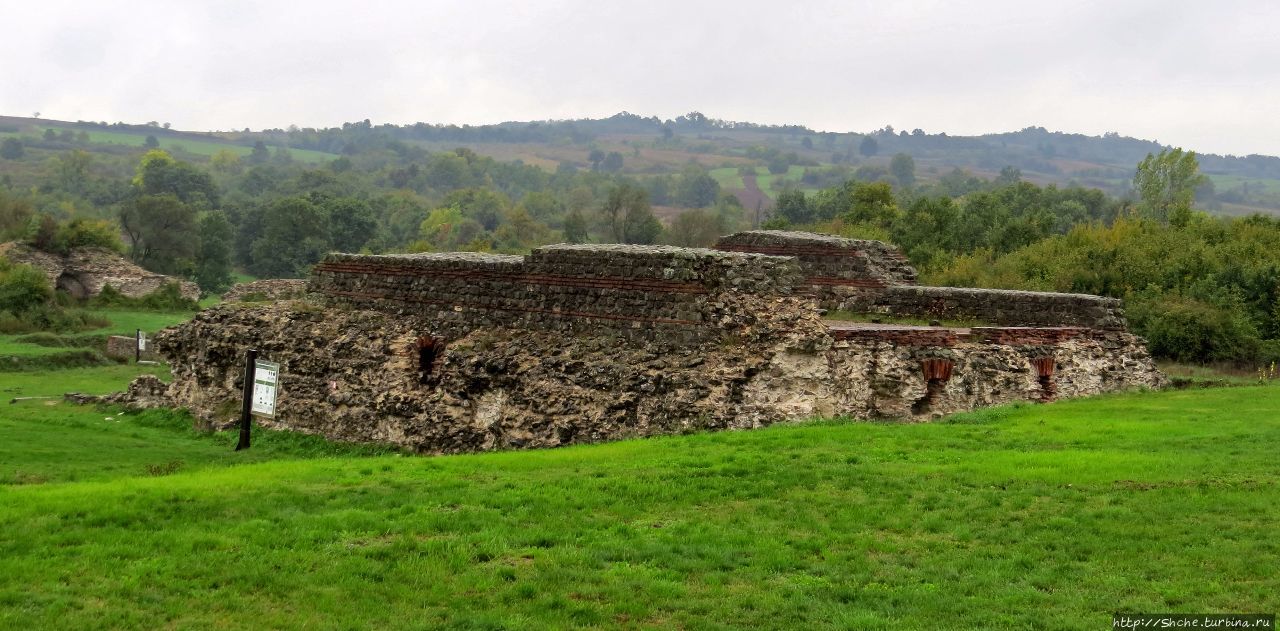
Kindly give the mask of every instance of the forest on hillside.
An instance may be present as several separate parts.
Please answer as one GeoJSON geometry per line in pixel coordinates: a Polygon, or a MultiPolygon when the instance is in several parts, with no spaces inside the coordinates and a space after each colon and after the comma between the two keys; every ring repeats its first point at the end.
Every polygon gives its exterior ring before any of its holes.
{"type": "MultiPolygon", "coordinates": [[[[1117,137],[1102,140],[1133,159],[1123,169],[1123,194],[1095,187],[1037,182],[1011,162],[987,175],[959,167],[930,171],[931,150],[964,146],[981,153],[976,140],[889,131],[832,140],[799,126],[768,127],[726,123],[692,115],[672,121],[621,115],[608,120],[515,124],[482,127],[376,126],[366,121],[328,130],[291,129],[202,136],[173,131],[160,124],[122,126],[91,123],[0,131],[0,241],[20,240],[54,253],[85,245],[114,248],[149,270],[191,278],[209,295],[226,290],[237,271],[260,277],[301,277],[326,251],[403,252],[463,250],[519,253],[553,242],[622,242],[706,246],[722,234],[750,227],[790,227],[898,243],[927,279],[937,283],[1093,293],[1125,298],[1135,328],[1160,356],[1184,361],[1256,364],[1280,360],[1280,220],[1262,214],[1228,217],[1207,212],[1205,165],[1218,160],[1117,137]],[[556,162],[499,158],[460,144],[536,142],[555,147],[556,162]],[[739,187],[751,181],[757,203],[739,187]]],[[[0,316],[17,321],[50,305],[51,296],[30,286],[34,277],[8,265],[0,271],[0,316]]],[[[1014,148],[1048,132],[1024,130],[1003,140],[1014,148]]],[[[1069,151],[1065,140],[1053,137],[1054,151],[1069,151]]],[[[1082,155],[1097,143],[1081,142],[1076,154],[1082,155]]],[[[1238,169],[1250,159],[1224,159],[1238,169]]]]}

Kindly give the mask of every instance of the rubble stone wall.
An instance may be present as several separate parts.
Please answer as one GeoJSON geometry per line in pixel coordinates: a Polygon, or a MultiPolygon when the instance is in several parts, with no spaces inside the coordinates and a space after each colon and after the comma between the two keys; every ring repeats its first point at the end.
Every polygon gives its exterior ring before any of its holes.
{"type": "Polygon", "coordinates": [[[567,332],[605,331],[626,336],[686,343],[716,335],[720,322],[743,315],[732,307],[730,293],[787,297],[801,278],[798,265],[790,258],[686,248],[615,245],[556,245],[537,249],[529,257],[467,253],[399,255],[331,254],[313,269],[308,288],[338,303],[431,318],[442,330],[456,336],[481,327],[501,326],[567,332]]]}
{"type": "Polygon", "coordinates": [[[881,313],[894,316],[930,318],[941,320],[971,320],[999,325],[1051,327],[1064,326],[1088,327],[1109,330],[1125,330],[1127,326],[1121,300],[1090,295],[966,288],[913,286],[894,286],[849,295],[834,307],[841,310],[868,313],[881,313]]]}
{"type": "Polygon", "coordinates": [[[757,230],[737,233],[720,238],[715,247],[722,251],[746,252],[795,257],[803,269],[807,282],[820,296],[837,287],[860,288],[877,288],[896,285],[915,285],[917,273],[909,264],[905,256],[894,246],[875,240],[859,240],[802,232],[757,230]]]}
{"type": "Polygon", "coordinates": [[[153,361],[159,358],[152,341],[148,339],[146,348],[139,355],[136,350],[137,342],[136,338],[132,336],[109,335],[104,354],[109,358],[121,360],[134,360],[136,356],[143,360],[153,361]]]}
{"type": "Polygon", "coordinates": [[[227,301],[263,301],[286,300],[300,298],[306,293],[306,281],[301,279],[261,279],[248,282],[235,284],[222,295],[222,300],[227,301]]]}
{"type": "Polygon", "coordinates": [[[251,347],[282,366],[277,416],[264,425],[319,434],[337,440],[391,443],[429,454],[550,446],[697,430],[739,429],[822,416],[918,420],[979,406],[1162,385],[1140,339],[1126,333],[1071,330],[1014,344],[989,343],[990,332],[957,330],[948,338],[926,338],[919,330],[868,330],[856,335],[835,336],[798,301],[745,295],[745,300],[770,301],[771,315],[741,328],[732,339],[674,347],[598,334],[576,335],[501,327],[478,329],[450,342],[426,367],[417,341],[437,330],[428,318],[349,308],[325,308],[304,302],[222,306],[202,311],[194,320],[156,335],[157,346],[173,367],[173,380],[164,393],[171,403],[188,408],[212,427],[229,427],[238,415],[244,351],[251,347]],[[926,360],[952,361],[949,380],[930,385],[921,366],[926,360]],[[1056,362],[1049,392],[1041,379],[1035,362],[1050,356],[1056,362]]]}

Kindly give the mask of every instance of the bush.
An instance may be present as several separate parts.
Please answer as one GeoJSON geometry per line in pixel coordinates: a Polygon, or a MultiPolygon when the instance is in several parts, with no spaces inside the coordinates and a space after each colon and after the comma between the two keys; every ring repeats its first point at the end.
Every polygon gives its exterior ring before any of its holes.
{"type": "MultiPolygon", "coordinates": [[[[1196,299],[1175,295],[1152,296],[1138,295],[1129,300],[1128,314],[1135,332],[1147,339],[1150,350],[1154,355],[1182,362],[1206,363],[1211,362],[1232,362],[1238,364],[1252,364],[1259,359],[1263,347],[1256,328],[1240,310],[1220,307],[1196,299]]],[[[1267,346],[1274,353],[1274,343],[1267,346]]]]}
{"type": "Polygon", "coordinates": [[[86,247],[100,247],[119,253],[124,253],[124,246],[120,239],[118,227],[108,221],[77,218],[60,227],[55,242],[55,248],[60,252],[65,253],[75,248],[86,247]]]}
{"type": "Polygon", "coordinates": [[[199,309],[198,302],[183,297],[180,286],[177,282],[170,282],[158,289],[140,298],[135,298],[124,295],[110,285],[105,285],[98,295],[90,299],[89,304],[94,307],[119,308],[153,311],[194,311],[199,309]]]}
{"type": "Polygon", "coordinates": [[[15,265],[0,260],[0,311],[6,311],[15,314],[20,314],[48,306],[53,298],[53,291],[43,273],[29,265],[21,264],[15,265]]]}

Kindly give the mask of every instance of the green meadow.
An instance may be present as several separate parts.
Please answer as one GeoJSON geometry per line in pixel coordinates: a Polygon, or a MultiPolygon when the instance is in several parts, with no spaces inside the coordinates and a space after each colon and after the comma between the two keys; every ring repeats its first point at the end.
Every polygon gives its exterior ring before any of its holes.
{"type": "MultiPolygon", "coordinates": [[[[252,450],[234,453],[235,433],[197,433],[181,412],[129,413],[44,399],[0,405],[0,628],[456,628],[461,629],[616,628],[836,628],[841,629],[1108,628],[1112,612],[1271,612],[1280,604],[1278,463],[1280,387],[1250,386],[1128,394],[980,411],[925,425],[822,420],[745,432],[693,434],[550,450],[435,457],[405,455],[385,448],[332,444],[309,436],[257,430],[252,450]]],[[[1,375],[5,397],[117,390],[146,366],[117,366],[1,375]]]]}
{"type": "MultiPolygon", "coordinates": [[[[226,141],[222,141],[215,136],[210,135],[208,141],[197,138],[170,135],[157,129],[156,137],[160,148],[171,151],[178,150],[197,155],[210,156],[221,150],[226,150],[242,157],[248,156],[252,151],[252,146],[245,146],[226,141]]],[[[77,133],[81,131],[88,133],[90,143],[142,147],[148,134],[129,131],[115,131],[81,127],[52,125],[45,127],[34,127],[30,133],[38,135],[50,128],[60,133],[65,128],[77,133]]],[[[290,148],[289,152],[294,159],[306,163],[318,163],[336,159],[336,155],[320,151],[290,148]]],[[[0,133],[0,137],[9,137],[23,135],[16,132],[0,133]]]]}

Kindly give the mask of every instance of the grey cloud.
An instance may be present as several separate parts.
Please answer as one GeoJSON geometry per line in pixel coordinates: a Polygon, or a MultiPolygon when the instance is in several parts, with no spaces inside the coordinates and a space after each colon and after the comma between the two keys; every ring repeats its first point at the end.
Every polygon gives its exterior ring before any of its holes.
{"type": "Polygon", "coordinates": [[[1280,154],[1280,124],[1271,110],[1279,91],[1280,46],[1270,32],[1280,8],[1266,2],[1076,2],[1051,5],[1021,2],[722,2],[593,2],[578,0],[539,2],[368,2],[358,5],[319,0],[312,2],[102,3],[52,2],[9,7],[5,15],[21,27],[0,42],[0,113],[21,115],[40,110],[48,117],[99,120],[166,120],[183,129],[334,125],[357,119],[403,123],[418,121],[470,123],[608,115],[620,110],[670,117],[695,109],[716,117],[772,123],[799,123],[834,131],[865,131],[885,125],[961,134],[1008,130],[1030,125],[1094,134],[1112,130],[1205,151],[1280,154]]]}

